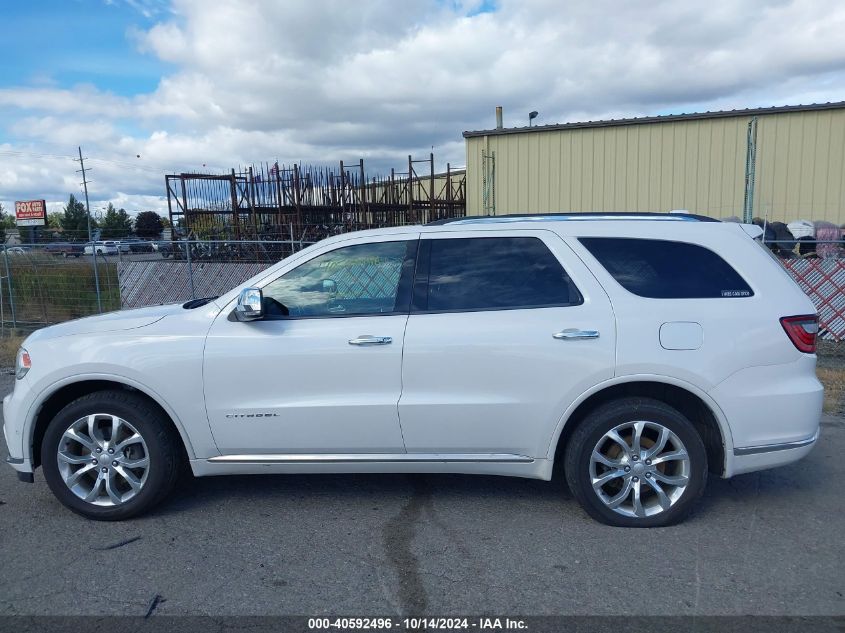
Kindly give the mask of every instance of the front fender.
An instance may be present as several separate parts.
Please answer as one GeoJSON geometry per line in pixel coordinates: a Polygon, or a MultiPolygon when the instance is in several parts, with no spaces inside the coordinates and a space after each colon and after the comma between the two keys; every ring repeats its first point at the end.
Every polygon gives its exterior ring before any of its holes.
{"type": "Polygon", "coordinates": [[[172,420],[179,434],[189,458],[193,459],[200,455],[214,455],[219,454],[208,432],[210,447],[203,439],[201,429],[208,428],[207,420],[202,420],[198,429],[191,428],[191,434],[187,431],[185,423],[179,414],[156,389],[132,377],[114,372],[88,372],[66,377],[55,381],[43,390],[38,392],[38,396],[29,403],[22,432],[26,459],[33,460],[32,449],[34,438],[36,417],[41,408],[52,396],[65,387],[75,384],[91,381],[106,381],[133,388],[156,402],[172,420]],[[199,439],[199,451],[195,446],[199,439]]]}
{"type": "Polygon", "coordinates": [[[120,332],[95,335],[77,335],[36,342],[28,348],[33,361],[33,367],[13,394],[20,422],[15,425],[20,428],[25,453],[30,453],[35,429],[35,419],[43,404],[60,389],[72,384],[92,380],[110,381],[131,387],[151,398],[171,417],[191,458],[204,458],[220,454],[212,437],[206,413],[203,392],[202,362],[205,330],[200,336],[188,330],[178,334],[164,328],[167,318],[158,323],[129,335],[120,332]]]}

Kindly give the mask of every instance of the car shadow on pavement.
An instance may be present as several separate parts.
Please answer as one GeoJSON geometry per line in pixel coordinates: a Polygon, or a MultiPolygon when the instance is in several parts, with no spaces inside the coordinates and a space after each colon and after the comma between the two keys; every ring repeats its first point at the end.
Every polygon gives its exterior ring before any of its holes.
{"type": "MultiPolygon", "coordinates": [[[[567,515],[580,517],[585,522],[593,521],[579,508],[561,473],[557,472],[551,481],[480,475],[444,474],[374,474],[242,475],[196,478],[186,475],[165,503],[151,513],[160,517],[186,512],[233,511],[243,515],[272,513],[281,509],[295,507],[304,511],[393,505],[399,507],[423,488],[439,508],[459,510],[502,508],[523,505],[527,511],[558,511],[565,508],[567,515]]],[[[739,476],[726,480],[711,474],[706,491],[688,520],[693,521],[737,513],[746,514],[762,507],[768,512],[789,508],[794,502],[808,503],[807,494],[818,490],[818,482],[837,475],[828,460],[820,459],[823,449],[808,459],[786,467],[739,476]]]]}
{"type": "Polygon", "coordinates": [[[558,503],[572,498],[564,480],[560,477],[550,481],[479,475],[441,474],[318,474],[300,475],[270,474],[264,475],[237,475],[195,478],[190,475],[184,477],[166,502],[153,513],[161,515],[224,505],[278,507],[279,503],[291,502],[304,503],[311,502],[353,504],[364,504],[384,500],[400,503],[422,486],[429,490],[436,501],[455,503],[478,501],[505,503],[530,500],[536,503],[558,503]]]}

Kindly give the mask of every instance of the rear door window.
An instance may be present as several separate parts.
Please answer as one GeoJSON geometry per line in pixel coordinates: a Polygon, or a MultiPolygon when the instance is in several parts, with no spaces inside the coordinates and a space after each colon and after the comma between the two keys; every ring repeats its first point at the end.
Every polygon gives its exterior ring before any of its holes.
{"type": "Polygon", "coordinates": [[[704,247],[694,244],[674,241],[636,238],[592,237],[578,239],[621,286],[640,297],[668,299],[749,297],[753,295],[752,289],[732,266],[716,253],[704,247]]]}
{"type": "Polygon", "coordinates": [[[421,241],[421,255],[414,295],[414,311],[444,312],[519,309],[575,305],[583,303],[581,295],[558,260],[541,240],[535,237],[483,237],[479,238],[431,239],[421,241]]]}

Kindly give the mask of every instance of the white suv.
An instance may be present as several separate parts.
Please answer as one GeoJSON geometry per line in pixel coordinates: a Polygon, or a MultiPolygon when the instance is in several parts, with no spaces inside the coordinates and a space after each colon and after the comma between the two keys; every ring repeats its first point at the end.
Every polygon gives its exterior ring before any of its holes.
{"type": "Polygon", "coordinates": [[[818,437],[823,391],[815,375],[817,318],[811,301],[754,239],[759,228],[684,215],[619,215],[478,218],[338,235],[295,254],[219,298],[114,313],[73,321],[34,332],[19,353],[15,391],[3,400],[9,462],[26,482],[39,465],[56,497],[73,511],[95,519],[124,519],[148,509],[168,493],[186,461],[196,476],[236,473],[447,472],[505,475],[550,480],[558,463],[575,497],[592,517],[615,526],[659,526],[681,520],[703,492],[708,473],[726,477],[789,463],[808,454],[818,437]]]}
{"type": "Polygon", "coordinates": [[[93,243],[89,242],[84,248],[84,255],[93,255],[96,248],[96,254],[101,255],[114,255],[118,254],[118,243],[114,241],[98,241],[93,243]]]}

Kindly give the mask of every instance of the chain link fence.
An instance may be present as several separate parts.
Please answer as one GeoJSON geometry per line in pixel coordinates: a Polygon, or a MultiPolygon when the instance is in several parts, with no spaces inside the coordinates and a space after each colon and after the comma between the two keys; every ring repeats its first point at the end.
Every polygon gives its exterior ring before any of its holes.
{"type": "Polygon", "coordinates": [[[820,327],[819,338],[837,343],[845,339],[845,243],[841,240],[818,240],[807,237],[793,240],[769,240],[762,243],[770,250],[813,302],[819,314],[820,327]]]}
{"type": "Polygon", "coordinates": [[[0,328],[24,331],[89,315],[121,309],[187,301],[194,298],[220,295],[284,258],[311,244],[303,241],[246,241],[234,242],[189,240],[177,241],[106,241],[93,245],[55,242],[39,245],[3,246],[0,268],[0,328]]]}
{"type": "MultiPolygon", "coordinates": [[[[193,240],[147,241],[129,239],[91,243],[61,242],[3,247],[0,264],[0,327],[27,330],[101,312],[169,303],[222,294],[287,256],[313,243],[298,240],[224,241],[193,240]]],[[[764,242],[812,300],[820,313],[821,337],[835,341],[845,340],[845,241],[801,239],[764,242]]]]}

